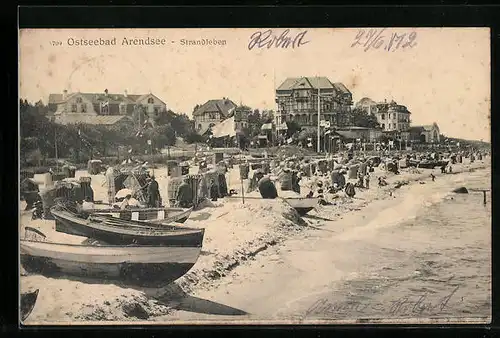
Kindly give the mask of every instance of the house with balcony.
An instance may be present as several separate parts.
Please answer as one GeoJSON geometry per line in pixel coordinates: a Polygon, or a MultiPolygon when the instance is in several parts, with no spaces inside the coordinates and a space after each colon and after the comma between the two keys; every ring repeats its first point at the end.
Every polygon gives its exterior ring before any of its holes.
{"type": "Polygon", "coordinates": [[[126,90],[121,94],[117,94],[109,93],[106,88],[102,93],[85,93],[81,92],[69,93],[65,89],[62,94],[50,94],[48,102],[49,112],[54,122],[61,124],[75,124],[79,123],[92,124],[114,124],[122,120],[127,121],[132,121],[134,112],[141,106],[145,114],[152,120],[160,115],[161,113],[166,111],[166,104],[156,96],[151,93],[145,94],[128,94],[126,90]]]}
{"type": "Polygon", "coordinates": [[[276,89],[275,98],[277,105],[276,123],[279,125],[289,122],[294,121],[302,127],[311,127],[318,125],[318,111],[320,115],[320,119],[330,123],[331,126],[339,127],[348,125],[352,102],[352,93],[341,83],[334,83],[325,77],[301,77],[297,78],[288,78],[276,89]]]}
{"type": "Polygon", "coordinates": [[[397,139],[403,141],[408,141],[410,137],[410,133],[409,132],[411,121],[410,117],[411,113],[406,106],[399,104],[393,100],[390,102],[385,101],[374,105],[372,104],[368,105],[368,111],[375,116],[385,136],[386,136],[392,139],[397,139]]]}

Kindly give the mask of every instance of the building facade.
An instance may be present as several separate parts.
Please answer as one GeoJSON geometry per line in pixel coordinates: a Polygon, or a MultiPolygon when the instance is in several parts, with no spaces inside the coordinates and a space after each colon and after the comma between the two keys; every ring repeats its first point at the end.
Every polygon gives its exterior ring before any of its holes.
{"type": "Polygon", "coordinates": [[[53,118],[56,123],[64,121],[105,121],[96,117],[107,116],[132,116],[138,107],[142,107],[143,111],[152,119],[159,116],[161,113],[166,111],[166,104],[156,96],[151,93],[136,95],[138,94],[129,95],[126,90],[123,94],[111,94],[107,89],[102,93],[86,93],[78,92],[69,94],[65,89],[62,94],[50,94],[49,99],[49,111],[53,116],[53,118]]]}
{"type": "Polygon", "coordinates": [[[409,130],[411,122],[410,115],[412,114],[408,110],[406,106],[397,104],[394,100],[389,103],[385,102],[383,103],[379,103],[374,107],[369,107],[371,113],[375,115],[380,126],[383,131],[388,132],[406,132],[409,130]]]}
{"type": "Polygon", "coordinates": [[[318,124],[318,98],[319,100],[319,106],[320,120],[328,121],[333,126],[345,126],[349,124],[349,116],[351,111],[352,101],[352,93],[341,83],[332,83],[327,77],[302,77],[300,78],[287,78],[276,90],[276,98],[277,108],[276,123],[280,125],[287,122],[295,121],[301,126],[314,126],[318,124]]]}
{"type": "Polygon", "coordinates": [[[441,141],[440,130],[436,122],[431,125],[415,126],[410,128],[410,140],[417,143],[438,143],[441,141]]]}
{"type": "Polygon", "coordinates": [[[217,125],[227,118],[232,116],[233,111],[238,107],[233,101],[225,97],[221,99],[213,99],[208,101],[202,105],[195,107],[193,113],[193,117],[195,124],[195,128],[198,134],[202,135],[206,133],[209,129],[217,125]]]}

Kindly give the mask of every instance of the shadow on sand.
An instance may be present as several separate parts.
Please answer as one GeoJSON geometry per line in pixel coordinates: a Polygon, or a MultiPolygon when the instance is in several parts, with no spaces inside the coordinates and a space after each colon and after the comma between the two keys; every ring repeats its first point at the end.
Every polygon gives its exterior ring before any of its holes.
{"type": "Polygon", "coordinates": [[[212,214],[207,212],[203,212],[201,213],[190,217],[189,220],[196,221],[203,221],[209,219],[211,215],[212,214]]]}
{"type": "MultiPolygon", "coordinates": [[[[162,287],[156,287],[138,286],[131,284],[113,280],[99,279],[88,277],[71,276],[59,274],[51,274],[50,276],[46,275],[46,277],[52,278],[65,279],[71,281],[75,281],[91,285],[115,285],[124,288],[131,288],[143,293],[148,300],[155,300],[160,304],[172,309],[205,314],[218,315],[235,316],[248,315],[245,311],[215,302],[192,296],[183,291],[181,287],[174,282],[162,287]]],[[[31,275],[32,273],[25,273],[25,275],[31,275]]]]}
{"type": "Polygon", "coordinates": [[[306,219],[310,219],[326,221],[334,221],[331,219],[325,218],[318,216],[309,214],[305,214],[307,215],[301,216],[306,219]]]}
{"type": "Polygon", "coordinates": [[[188,295],[182,299],[175,302],[171,301],[164,302],[166,303],[164,304],[176,310],[192,312],[197,313],[214,315],[231,316],[239,316],[248,315],[248,313],[242,310],[208,300],[188,295]]]}

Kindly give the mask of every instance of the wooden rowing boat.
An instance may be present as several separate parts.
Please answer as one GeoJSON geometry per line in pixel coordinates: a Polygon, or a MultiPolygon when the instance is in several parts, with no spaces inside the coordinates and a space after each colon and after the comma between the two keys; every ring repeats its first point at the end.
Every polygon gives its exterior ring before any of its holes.
{"type": "Polygon", "coordinates": [[[56,225],[55,230],[59,232],[85,237],[98,240],[108,244],[119,245],[127,245],[131,244],[144,245],[154,245],[196,247],[201,247],[204,235],[204,229],[196,229],[178,226],[152,226],[146,222],[121,220],[113,217],[93,217],[91,214],[88,219],[81,218],[76,214],[69,211],[52,209],[51,212],[55,219],[56,225]]]}
{"type": "Polygon", "coordinates": [[[306,215],[309,211],[313,210],[318,204],[320,199],[316,198],[287,198],[284,200],[302,216],[306,215]]]}
{"type": "Polygon", "coordinates": [[[46,242],[21,239],[20,244],[20,255],[21,263],[26,271],[52,277],[63,276],[70,276],[90,278],[96,278],[121,282],[128,285],[152,286],[150,287],[164,286],[174,281],[189,271],[196,262],[202,247],[162,246],[112,246],[108,245],[104,246],[78,245],[46,242]]]}
{"type": "Polygon", "coordinates": [[[166,207],[164,208],[145,208],[127,209],[123,210],[119,209],[109,208],[85,210],[87,212],[91,214],[108,214],[124,220],[145,221],[151,221],[160,224],[168,224],[173,222],[184,223],[189,217],[193,209],[194,208],[180,208],[166,207]]]}
{"type": "Polygon", "coordinates": [[[26,320],[33,310],[36,303],[39,291],[39,289],[36,290],[32,292],[22,293],[20,299],[20,307],[21,319],[22,321],[26,320]]]}

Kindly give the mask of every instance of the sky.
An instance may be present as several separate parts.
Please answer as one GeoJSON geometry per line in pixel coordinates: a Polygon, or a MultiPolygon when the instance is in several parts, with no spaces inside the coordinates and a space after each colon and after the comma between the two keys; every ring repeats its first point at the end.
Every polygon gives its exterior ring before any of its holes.
{"type": "MultiPolygon", "coordinates": [[[[452,137],[490,141],[490,32],[488,28],[395,28],[375,29],[381,47],[364,48],[369,29],[352,29],[314,28],[290,29],[286,35],[298,41],[302,32],[304,44],[279,48],[248,48],[252,35],[267,29],[206,29],[83,29],[21,30],[19,37],[19,61],[20,97],[32,102],[40,100],[47,104],[49,93],[76,92],[104,92],[105,88],[111,93],[143,94],[151,92],[164,101],[170,110],[191,115],[194,106],[212,99],[227,97],[237,103],[260,109],[276,109],[275,90],[287,77],[326,76],[333,82],[342,82],[352,92],[354,103],[367,96],[376,101],[393,100],[408,107],[411,112],[412,125],[419,125],[437,123],[442,133],[452,137]],[[116,45],[92,46],[71,46],[72,41],[83,39],[109,39],[116,38],[116,45]],[[148,38],[165,40],[165,45],[144,46],[122,45],[123,39],[148,38]],[[190,40],[201,39],[225,41],[225,45],[182,45],[182,39],[190,40]],[[399,35],[406,34],[399,48],[384,49],[395,32],[399,35]],[[362,45],[351,46],[363,31],[362,45]],[[411,33],[413,38],[412,47],[401,48],[408,40],[411,33]]],[[[285,32],[286,28],[272,28],[272,35],[278,36],[285,32]]]]}

